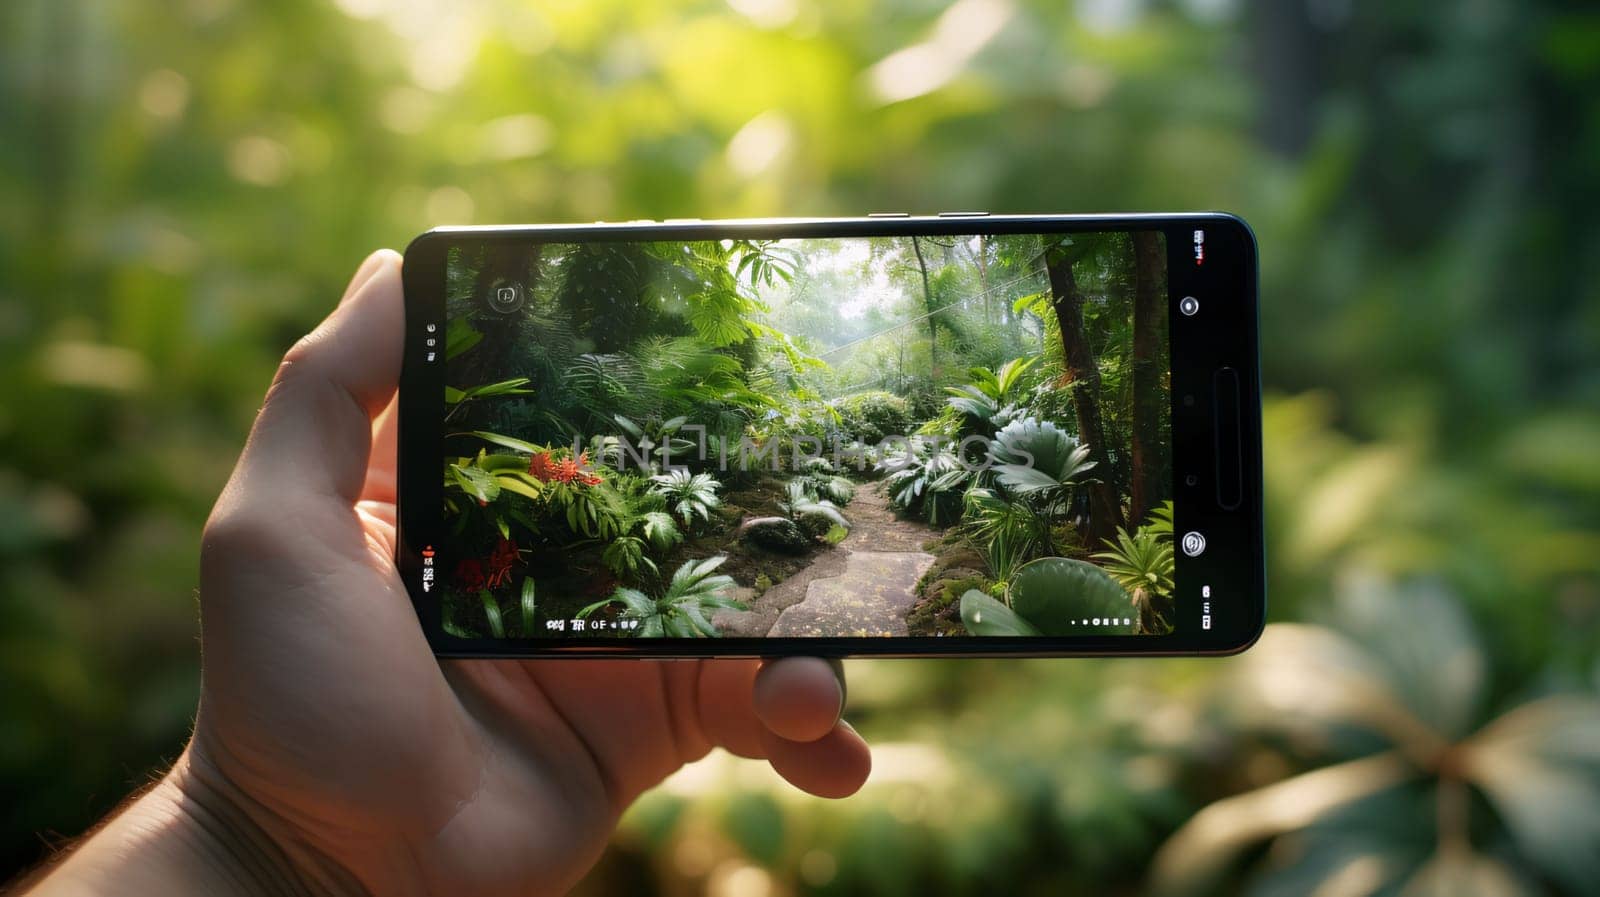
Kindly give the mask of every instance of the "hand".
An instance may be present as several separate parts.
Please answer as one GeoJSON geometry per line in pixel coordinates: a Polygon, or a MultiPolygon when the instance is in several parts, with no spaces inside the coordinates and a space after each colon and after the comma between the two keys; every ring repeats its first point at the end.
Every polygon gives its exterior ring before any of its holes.
{"type": "Polygon", "coordinates": [[[395,398],[404,328],[399,256],[381,251],[364,262],[333,315],[287,354],[237,467],[207,523],[200,567],[204,675],[194,740],[171,776],[179,804],[191,804],[253,840],[249,855],[311,888],[379,893],[552,894],[569,889],[597,859],[624,808],[673,771],[718,746],[767,761],[790,782],[814,794],[840,798],[860,788],[871,764],[865,742],[840,718],[843,682],[823,660],[647,662],[633,661],[437,661],[431,654],[395,565],[395,398]]]}

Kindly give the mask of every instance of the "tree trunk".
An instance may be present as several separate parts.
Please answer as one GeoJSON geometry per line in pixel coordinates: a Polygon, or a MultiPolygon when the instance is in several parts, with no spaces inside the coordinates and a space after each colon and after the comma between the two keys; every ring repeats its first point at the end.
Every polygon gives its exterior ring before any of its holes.
{"type": "Polygon", "coordinates": [[[925,259],[917,236],[911,236],[911,242],[919,268],[923,288],[925,309],[930,340],[930,369],[933,380],[936,386],[939,372],[937,340],[937,323],[935,319],[936,310],[925,259]]]}
{"type": "Polygon", "coordinates": [[[1303,153],[1313,134],[1314,113],[1321,90],[1319,74],[1323,68],[1323,47],[1313,24],[1308,3],[1287,3],[1280,0],[1256,0],[1250,5],[1251,43],[1260,91],[1258,129],[1263,142],[1272,150],[1284,156],[1297,157],[1303,153]]]}
{"type": "Polygon", "coordinates": [[[1131,491],[1129,517],[1137,526],[1161,498],[1161,477],[1162,473],[1160,427],[1165,401],[1162,388],[1164,369],[1161,324],[1165,314],[1161,283],[1164,262],[1161,239],[1155,232],[1137,232],[1132,235],[1134,258],[1132,364],[1131,491]]]}
{"type": "Polygon", "coordinates": [[[1083,534],[1086,548],[1099,548],[1102,540],[1114,537],[1116,528],[1124,523],[1116,488],[1116,475],[1107,450],[1105,432],[1100,409],[1101,380],[1093,351],[1085,337],[1082,311],[1084,300],[1072,270],[1074,260],[1059,248],[1047,250],[1045,257],[1053,307],[1056,313],[1062,341],[1066,375],[1073,385],[1072,396],[1082,442],[1088,446],[1090,458],[1097,467],[1089,474],[1097,481],[1088,485],[1090,504],[1089,520],[1083,534]]]}
{"type": "Polygon", "coordinates": [[[977,235],[977,249],[973,256],[979,276],[980,288],[983,298],[984,320],[985,325],[992,327],[994,323],[993,314],[993,298],[990,294],[990,283],[988,273],[988,247],[984,235],[977,235]]]}

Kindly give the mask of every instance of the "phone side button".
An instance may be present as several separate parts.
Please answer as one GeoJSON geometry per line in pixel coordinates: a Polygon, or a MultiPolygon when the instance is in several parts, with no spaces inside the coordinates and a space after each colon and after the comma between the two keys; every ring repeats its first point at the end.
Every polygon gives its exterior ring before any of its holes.
{"type": "Polygon", "coordinates": [[[1223,510],[1236,510],[1242,502],[1242,442],[1240,432],[1240,379],[1237,371],[1229,366],[1215,371],[1213,397],[1217,502],[1223,510]]]}
{"type": "Polygon", "coordinates": [[[985,211],[942,211],[937,213],[937,217],[950,218],[987,217],[992,213],[985,211]]]}

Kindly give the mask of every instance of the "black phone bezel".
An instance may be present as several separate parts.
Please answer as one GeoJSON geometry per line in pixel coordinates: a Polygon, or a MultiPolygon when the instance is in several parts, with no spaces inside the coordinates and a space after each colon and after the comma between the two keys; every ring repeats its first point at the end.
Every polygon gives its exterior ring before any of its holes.
{"type": "Polygon", "coordinates": [[[1253,232],[1241,218],[1225,212],[1082,215],[1025,215],[959,214],[820,219],[680,220],[562,225],[439,227],[420,235],[406,248],[403,271],[406,312],[406,341],[399,393],[399,438],[396,561],[430,645],[438,656],[497,658],[578,657],[690,658],[787,656],[1150,656],[1227,655],[1245,650],[1260,636],[1266,615],[1258,330],[1257,246],[1253,232]],[[442,441],[444,282],[447,249],[458,243],[492,241],[544,242],[755,239],[824,237],[1152,231],[1164,232],[1168,259],[1174,494],[1177,540],[1190,531],[1205,533],[1207,549],[1195,558],[1176,552],[1176,605],[1184,610],[1170,635],[1119,636],[638,639],[588,636],[526,639],[459,639],[440,629],[438,598],[421,590],[422,548],[440,533],[442,441]],[[1238,458],[1218,459],[1212,388],[1217,370],[1238,372],[1238,458]],[[1239,464],[1243,499],[1232,509],[1222,508],[1215,483],[1219,463],[1239,464]],[[1200,310],[1191,316],[1179,312],[1179,301],[1195,296],[1200,310]],[[435,340],[436,363],[426,362],[429,338],[435,340]],[[1211,610],[1209,628],[1202,628],[1201,603],[1211,610]]]}

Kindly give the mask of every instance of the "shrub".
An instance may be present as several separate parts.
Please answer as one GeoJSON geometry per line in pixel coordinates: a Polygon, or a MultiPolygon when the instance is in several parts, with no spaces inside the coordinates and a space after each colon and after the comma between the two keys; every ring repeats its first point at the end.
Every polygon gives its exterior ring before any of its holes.
{"type": "Polygon", "coordinates": [[[909,434],[914,424],[913,411],[907,400],[886,391],[877,390],[853,394],[836,400],[832,405],[839,414],[838,431],[842,437],[875,446],[887,436],[903,436],[909,434]]]}

